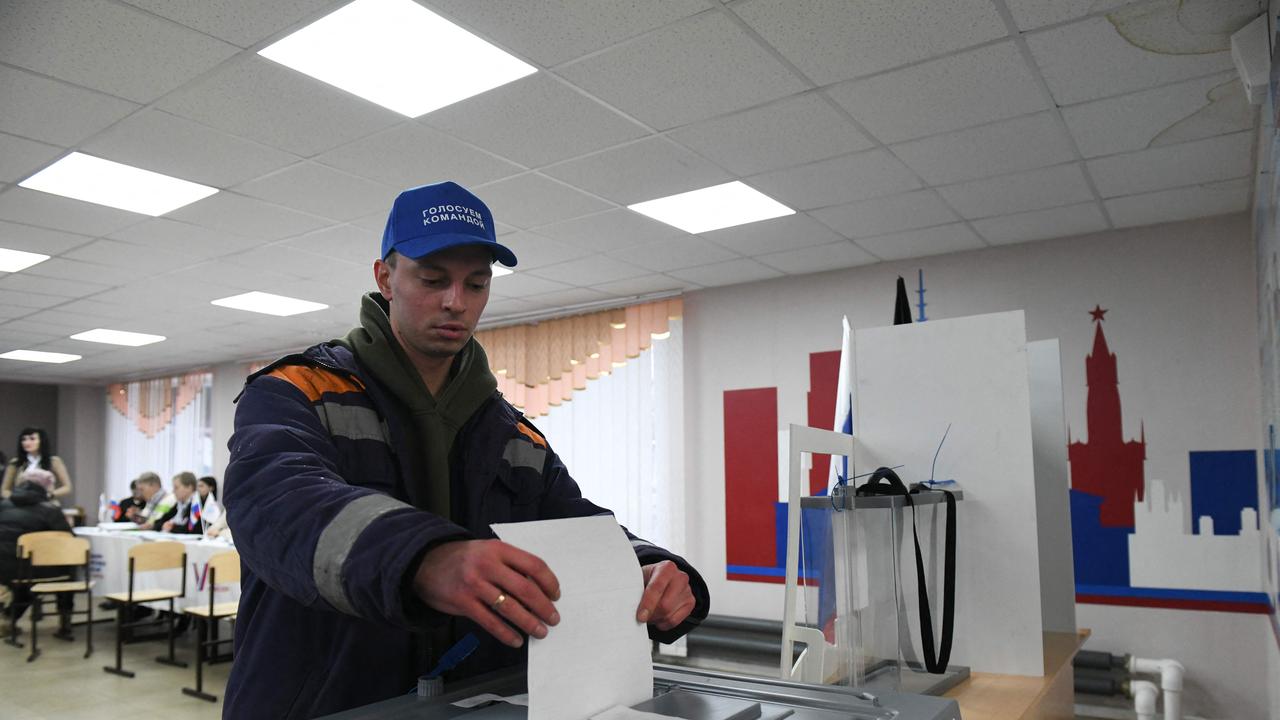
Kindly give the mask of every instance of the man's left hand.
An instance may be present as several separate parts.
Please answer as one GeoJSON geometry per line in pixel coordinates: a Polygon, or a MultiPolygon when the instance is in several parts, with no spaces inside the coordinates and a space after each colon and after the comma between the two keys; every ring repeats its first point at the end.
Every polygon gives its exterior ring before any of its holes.
{"type": "Polygon", "coordinates": [[[662,561],[657,563],[643,566],[642,570],[645,583],[645,588],[637,613],[637,621],[650,624],[662,631],[667,631],[681,624],[695,608],[696,600],[691,590],[689,578],[673,561],[662,561]]]}

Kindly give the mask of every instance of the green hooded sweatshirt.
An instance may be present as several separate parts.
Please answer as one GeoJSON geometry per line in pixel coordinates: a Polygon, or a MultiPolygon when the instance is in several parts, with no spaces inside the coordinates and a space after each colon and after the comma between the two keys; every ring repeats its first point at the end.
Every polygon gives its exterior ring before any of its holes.
{"type": "Polygon", "coordinates": [[[486,354],[473,336],[455,357],[447,380],[438,398],[433,397],[392,331],[389,316],[389,302],[377,291],[363,296],[360,313],[360,324],[345,337],[334,342],[351,350],[359,363],[398,400],[406,417],[410,418],[416,435],[416,457],[406,467],[421,469],[408,482],[407,491],[413,506],[451,520],[451,487],[450,454],[459,429],[484,403],[496,389],[497,383],[489,368],[486,354]]]}

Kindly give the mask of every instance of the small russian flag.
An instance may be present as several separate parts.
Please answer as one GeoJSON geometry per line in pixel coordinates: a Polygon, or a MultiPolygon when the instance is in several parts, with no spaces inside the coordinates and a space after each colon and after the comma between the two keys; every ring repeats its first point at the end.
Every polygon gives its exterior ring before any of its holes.
{"type": "Polygon", "coordinates": [[[108,505],[111,517],[115,521],[120,520],[120,506],[118,501],[111,500],[108,505]]]}
{"type": "Polygon", "coordinates": [[[188,517],[188,530],[193,529],[199,525],[201,514],[200,500],[197,494],[192,500],[190,511],[188,517]]]}

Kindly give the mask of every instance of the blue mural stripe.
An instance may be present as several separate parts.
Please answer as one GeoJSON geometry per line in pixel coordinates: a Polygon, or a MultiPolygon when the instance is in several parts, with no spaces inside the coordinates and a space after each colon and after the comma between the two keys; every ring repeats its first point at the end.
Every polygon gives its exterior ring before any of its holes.
{"type": "Polygon", "coordinates": [[[1087,585],[1077,584],[1076,589],[1077,594],[1116,597],[1225,602],[1270,604],[1267,593],[1259,592],[1215,591],[1185,589],[1145,588],[1124,587],[1105,585],[1087,585]]]}
{"type": "MultiPolygon", "coordinates": [[[[752,575],[768,577],[785,577],[786,572],[785,568],[773,567],[765,567],[734,565],[726,565],[728,574],[748,575],[752,575]]],[[[799,576],[803,579],[809,579],[816,576],[813,574],[801,572],[799,576]]]]}

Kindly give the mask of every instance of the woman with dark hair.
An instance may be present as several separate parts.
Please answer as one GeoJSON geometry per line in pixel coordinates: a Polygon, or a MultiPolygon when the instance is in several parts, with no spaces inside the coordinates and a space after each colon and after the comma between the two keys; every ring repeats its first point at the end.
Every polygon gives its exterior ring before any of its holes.
{"type": "Polygon", "coordinates": [[[43,428],[23,428],[19,435],[15,456],[6,464],[3,480],[0,484],[0,497],[7,498],[12,494],[15,482],[25,471],[39,469],[54,473],[55,485],[51,493],[54,500],[68,496],[72,493],[71,481],[66,467],[62,460],[54,454],[52,444],[43,428]]]}

